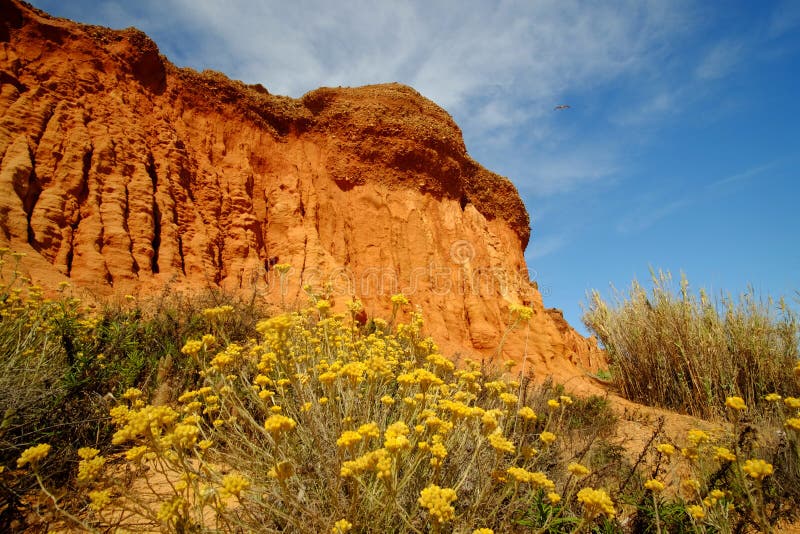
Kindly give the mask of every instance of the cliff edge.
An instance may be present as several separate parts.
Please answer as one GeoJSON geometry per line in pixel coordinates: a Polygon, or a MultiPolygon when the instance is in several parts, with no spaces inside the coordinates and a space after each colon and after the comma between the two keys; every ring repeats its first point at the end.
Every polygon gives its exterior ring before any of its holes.
{"type": "Polygon", "coordinates": [[[209,286],[256,292],[273,304],[301,302],[305,285],[329,292],[340,309],[352,295],[361,298],[371,316],[388,316],[388,296],[401,291],[425,313],[426,329],[448,353],[495,355],[514,303],[533,307],[533,318],[506,337],[501,356],[523,361],[538,375],[575,376],[603,361],[595,344],[577,334],[555,310],[546,310],[522,256],[530,236],[528,214],[512,182],[482,167],[468,156],[459,128],[445,111],[407,86],[391,84],[352,88],[319,88],[297,99],[273,95],[261,85],[249,86],[216,73],[177,68],[166,60],[149,37],[134,28],[116,31],[54,18],[18,0],[0,0],[0,244],[27,253],[22,270],[39,284],[52,288],[65,279],[99,294],[148,292],[168,286],[195,288],[209,286]],[[273,268],[276,263],[292,265],[282,280],[273,268]]]}

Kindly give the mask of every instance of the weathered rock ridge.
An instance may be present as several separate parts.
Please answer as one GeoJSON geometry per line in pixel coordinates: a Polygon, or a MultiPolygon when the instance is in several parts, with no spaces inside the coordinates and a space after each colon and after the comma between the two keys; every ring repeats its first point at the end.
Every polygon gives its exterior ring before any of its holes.
{"type": "Polygon", "coordinates": [[[188,287],[216,286],[258,293],[271,302],[294,303],[303,298],[302,286],[329,287],[339,307],[352,295],[362,298],[370,315],[387,316],[389,295],[402,291],[425,312],[427,329],[447,351],[494,353],[508,321],[510,304],[529,304],[535,311],[530,323],[511,334],[503,345],[504,358],[525,359],[534,370],[549,373],[592,367],[599,355],[594,344],[579,336],[555,310],[545,310],[540,293],[529,280],[523,253],[530,236],[528,215],[514,186],[506,179],[484,169],[467,155],[459,128],[446,112],[407,86],[392,84],[354,88],[321,88],[296,99],[271,95],[265,88],[232,81],[218,73],[176,68],[160,55],[157,46],[138,29],[116,31],[54,18],[17,0],[0,0],[0,243],[27,254],[22,267],[36,281],[51,288],[65,279],[96,292],[146,292],[169,285],[188,287]],[[271,267],[278,262],[293,267],[282,280],[271,267]]]}

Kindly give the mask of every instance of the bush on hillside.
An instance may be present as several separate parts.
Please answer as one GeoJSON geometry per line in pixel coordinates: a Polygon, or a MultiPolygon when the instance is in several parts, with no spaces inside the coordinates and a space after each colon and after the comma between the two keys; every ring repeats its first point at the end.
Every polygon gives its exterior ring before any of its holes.
{"type": "Polygon", "coordinates": [[[737,299],[726,295],[714,301],[703,290],[697,295],[690,292],[688,281],[682,277],[679,289],[675,292],[669,273],[653,273],[651,292],[634,282],[627,293],[617,291],[610,302],[605,301],[597,291],[593,292],[583,318],[585,324],[598,338],[607,352],[615,385],[626,398],[644,404],[663,407],[705,418],[724,414],[726,397],[741,396],[749,406],[761,412],[770,404],[764,400],[766,395],[779,391],[792,396],[800,395],[800,383],[786,380],[786,369],[792,366],[800,354],[800,323],[797,315],[785,302],[759,299],[751,288],[737,299]]]}

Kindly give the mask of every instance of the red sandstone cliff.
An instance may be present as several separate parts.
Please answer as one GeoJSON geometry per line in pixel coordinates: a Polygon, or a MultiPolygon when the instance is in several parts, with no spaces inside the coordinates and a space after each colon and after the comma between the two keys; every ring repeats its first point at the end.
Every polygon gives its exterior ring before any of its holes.
{"type": "Polygon", "coordinates": [[[397,84],[352,88],[321,88],[296,99],[271,95],[262,86],[248,86],[217,73],[176,68],[160,55],[155,43],[136,29],[115,31],[53,18],[17,0],[0,1],[0,243],[28,253],[23,266],[38,283],[53,286],[63,279],[97,291],[145,292],[169,284],[198,287],[209,285],[259,292],[271,302],[302,300],[301,286],[330,284],[338,304],[359,295],[370,314],[386,316],[389,295],[401,291],[425,312],[427,329],[447,351],[492,353],[499,342],[512,304],[528,304],[535,310],[528,329],[522,327],[504,343],[504,356],[520,360],[525,353],[535,371],[565,376],[597,363],[596,347],[576,333],[557,312],[545,309],[538,291],[529,281],[523,252],[530,235],[528,215],[514,186],[506,179],[484,169],[467,155],[459,128],[446,112],[408,87],[397,84]],[[271,264],[291,264],[283,292],[271,264]]]}

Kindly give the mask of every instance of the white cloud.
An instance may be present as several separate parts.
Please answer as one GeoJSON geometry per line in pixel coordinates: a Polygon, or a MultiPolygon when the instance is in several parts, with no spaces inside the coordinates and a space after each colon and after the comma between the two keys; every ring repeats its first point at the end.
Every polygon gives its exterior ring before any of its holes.
{"type": "Polygon", "coordinates": [[[178,64],[219,70],[250,83],[260,82],[272,93],[298,96],[321,85],[357,85],[396,81],[411,85],[454,115],[472,146],[485,143],[497,149],[537,144],[520,158],[526,161],[514,166],[519,174],[506,173],[521,186],[540,195],[563,193],[614,174],[622,164],[626,139],[602,135],[591,138],[566,116],[555,116],[553,105],[569,102],[574,113],[595,113],[580,120],[619,126],[613,119],[614,109],[599,108],[595,94],[608,89],[608,84],[654,77],[641,96],[639,120],[656,120],[674,104],[671,88],[658,69],[673,50],[680,36],[691,31],[691,6],[682,0],[621,0],[611,3],[574,0],[508,0],[494,3],[478,0],[402,1],[398,0],[333,2],[326,0],[228,0],[143,0],[135,3],[102,1],[95,11],[106,14],[117,25],[136,24],[155,38],[166,55],[178,64]]]}
{"type": "Polygon", "coordinates": [[[640,200],[630,209],[629,213],[625,214],[617,225],[617,231],[622,234],[633,234],[640,233],[671,214],[692,204],[696,199],[687,196],[685,197],[669,200],[663,200],[659,202],[644,202],[640,200]]]}
{"type": "Polygon", "coordinates": [[[708,185],[706,189],[713,190],[719,190],[737,186],[749,181],[769,170],[776,167],[779,162],[778,159],[770,162],[746,169],[742,171],[716,180],[708,185]]]}
{"type": "Polygon", "coordinates": [[[604,180],[611,181],[619,170],[620,166],[614,154],[592,146],[584,148],[579,148],[573,152],[566,150],[557,154],[532,158],[532,168],[522,176],[522,190],[534,196],[547,196],[566,193],[598,181],[604,180]]]}
{"type": "Polygon", "coordinates": [[[707,81],[719,79],[728,75],[733,69],[743,58],[743,43],[729,40],[724,40],[711,47],[695,70],[695,75],[698,79],[707,81]]]}
{"type": "Polygon", "coordinates": [[[540,236],[536,235],[531,244],[526,252],[526,257],[531,260],[535,260],[554,253],[569,243],[566,235],[550,235],[540,236]]]}

